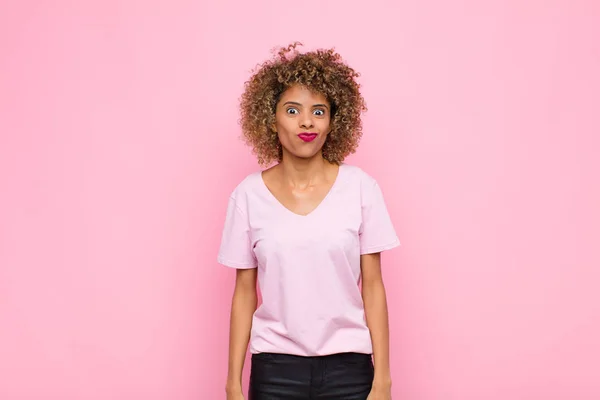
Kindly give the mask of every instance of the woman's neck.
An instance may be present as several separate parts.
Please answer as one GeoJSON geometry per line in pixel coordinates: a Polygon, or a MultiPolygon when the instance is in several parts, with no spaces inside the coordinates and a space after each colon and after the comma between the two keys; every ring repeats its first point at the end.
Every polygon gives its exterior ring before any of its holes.
{"type": "Polygon", "coordinates": [[[283,183],[292,187],[301,189],[315,185],[328,180],[333,165],[323,158],[321,154],[318,154],[309,159],[305,159],[289,157],[284,156],[279,165],[281,176],[283,183]]]}

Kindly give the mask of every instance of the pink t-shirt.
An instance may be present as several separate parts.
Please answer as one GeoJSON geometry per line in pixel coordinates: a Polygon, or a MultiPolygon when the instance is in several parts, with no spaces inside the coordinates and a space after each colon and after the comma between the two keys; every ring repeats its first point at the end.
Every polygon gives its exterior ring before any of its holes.
{"type": "Polygon", "coordinates": [[[363,303],[359,287],[360,273],[360,255],[388,250],[400,244],[389,216],[380,187],[375,180],[358,167],[342,164],[332,188],[316,209],[306,216],[296,214],[284,207],[267,188],[260,172],[249,175],[235,189],[230,197],[218,257],[218,263],[234,268],[258,268],[258,282],[263,299],[253,316],[250,343],[250,353],[270,352],[307,356],[318,356],[344,352],[373,353],[370,334],[366,324],[363,303]]]}

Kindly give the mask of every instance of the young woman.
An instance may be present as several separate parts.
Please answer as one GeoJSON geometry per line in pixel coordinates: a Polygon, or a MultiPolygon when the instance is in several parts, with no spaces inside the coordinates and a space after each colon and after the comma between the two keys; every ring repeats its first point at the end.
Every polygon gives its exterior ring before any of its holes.
{"type": "Polygon", "coordinates": [[[262,165],[276,164],[270,168],[247,176],[233,191],[230,197],[218,257],[219,263],[236,269],[236,281],[231,310],[229,345],[229,367],[226,391],[228,400],[244,400],[241,379],[245,356],[249,343],[251,355],[249,400],[339,399],[344,400],[389,400],[391,388],[388,345],[389,337],[386,296],[381,271],[380,252],[400,245],[379,187],[374,179],[358,167],[342,163],[345,157],[355,151],[362,133],[361,114],[366,108],[356,79],[359,75],[332,50],[320,50],[300,54],[294,43],[260,66],[246,84],[241,101],[241,124],[244,136],[262,165]],[[257,307],[257,279],[263,302],[257,307]]]}

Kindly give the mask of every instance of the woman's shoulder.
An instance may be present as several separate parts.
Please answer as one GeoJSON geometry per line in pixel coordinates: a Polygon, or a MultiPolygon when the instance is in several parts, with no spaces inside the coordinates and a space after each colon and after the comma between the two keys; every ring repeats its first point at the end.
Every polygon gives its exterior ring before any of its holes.
{"type": "Polygon", "coordinates": [[[259,170],[248,174],[244,176],[238,184],[234,186],[233,190],[231,192],[231,197],[235,199],[239,198],[243,198],[247,196],[247,194],[257,190],[257,189],[261,183],[262,177],[262,171],[259,170]]]}
{"type": "Polygon", "coordinates": [[[340,166],[343,168],[346,175],[349,179],[361,184],[361,185],[368,185],[375,184],[376,182],[375,178],[367,172],[362,168],[358,166],[344,163],[340,166]]]}

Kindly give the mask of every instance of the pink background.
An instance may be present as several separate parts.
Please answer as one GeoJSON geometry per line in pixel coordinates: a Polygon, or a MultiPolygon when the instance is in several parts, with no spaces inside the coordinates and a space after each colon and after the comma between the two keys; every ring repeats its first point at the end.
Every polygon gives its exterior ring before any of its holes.
{"type": "Polygon", "coordinates": [[[222,399],[226,373],[228,316],[234,273],[215,262],[228,194],[238,181],[258,166],[239,139],[237,100],[251,68],[270,55],[270,48],[300,39],[310,48],[334,46],[361,74],[369,110],[365,118],[365,136],[358,153],[347,161],[364,168],[381,182],[403,246],[383,257],[390,304],[394,398],[406,400],[600,399],[600,117],[600,4],[596,1],[405,1],[242,2],[101,0],[2,3],[0,15],[0,400],[222,399]]]}

